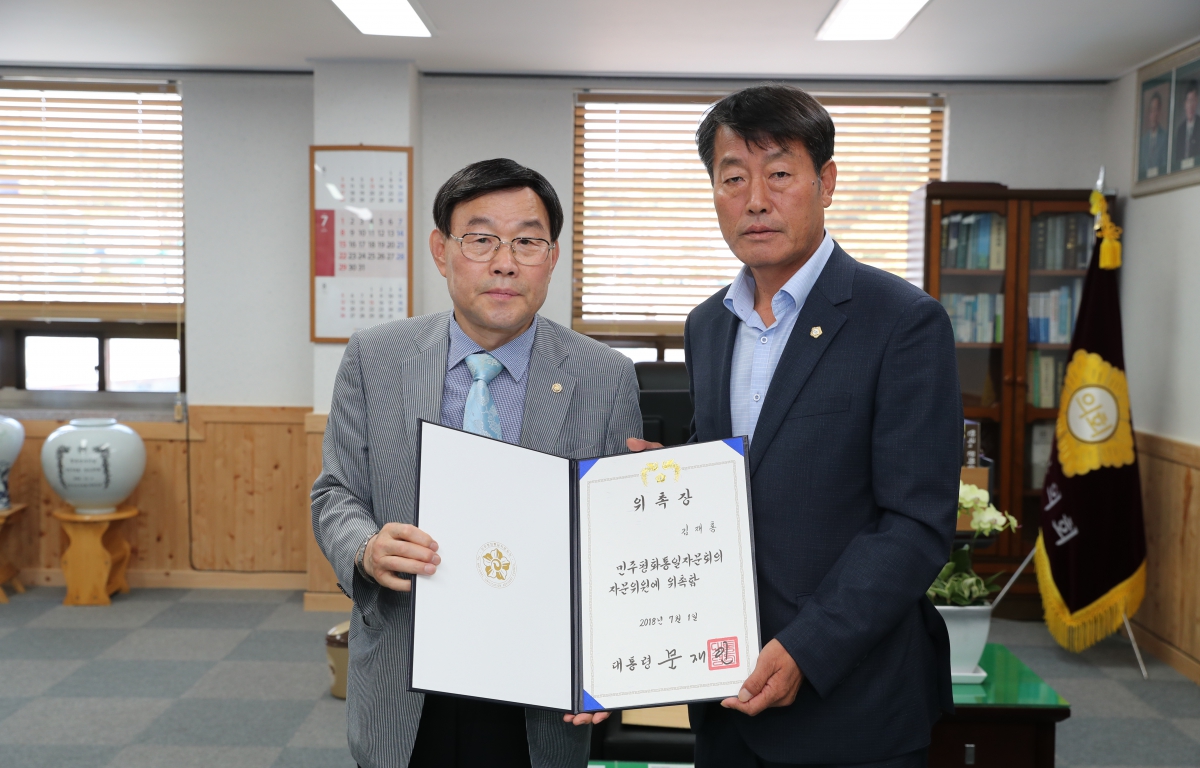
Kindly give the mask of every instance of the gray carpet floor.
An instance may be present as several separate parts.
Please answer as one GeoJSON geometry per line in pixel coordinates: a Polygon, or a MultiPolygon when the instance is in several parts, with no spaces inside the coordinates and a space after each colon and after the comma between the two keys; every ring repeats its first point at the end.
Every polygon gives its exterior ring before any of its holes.
{"type": "Polygon", "coordinates": [[[347,616],[333,613],[304,613],[299,591],[138,590],[116,597],[111,607],[69,607],[61,605],[64,589],[31,588],[0,606],[0,766],[7,768],[88,768],[111,765],[126,768],[328,768],[355,767],[346,744],[345,703],[329,695],[330,677],[324,651],[324,632],[347,616]]]}
{"type": "Polygon", "coordinates": [[[1057,726],[1056,764],[1061,768],[1107,767],[1136,768],[1144,767],[1177,768],[1200,766],[1200,687],[1163,662],[1143,652],[1150,680],[1142,679],[1131,644],[1120,636],[1112,636],[1077,656],[1060,648],[1041,623],[994,620],[989,641],[1002,643],[1071,704],[1071,717],[1057,726]]]}
{"type": "MultiPolygon", "coordinates": [[[[345,617],[334,613],[304,613],[300,593],[283,591],[139,590],[116,598],[111,608],[62,607],[63,589],[32,588],[0,607],[0,766],[7,768],[164,768],[338,768],[355,766],[346,748],[345,703],[330,696],[323,633],[345,617]]],[[[1115,636],[1077,656],[1059,649],[1041,624],[995,620],[990,640],[1003,643],[1071,703],[1072,717],[1058,726],[1057,765],[1072,768],[1091,766],[1180,768],[1200,766],[1200,687],[1149,655],[1150,681],[1142,681],[1129,642],[1115,636]]]]}

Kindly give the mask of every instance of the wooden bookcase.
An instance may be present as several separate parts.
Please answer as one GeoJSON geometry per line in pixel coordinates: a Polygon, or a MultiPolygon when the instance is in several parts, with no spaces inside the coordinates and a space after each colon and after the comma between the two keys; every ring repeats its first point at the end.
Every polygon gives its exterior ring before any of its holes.
{"type": "MultiPolygon", "coordinates": [[[[1034,545],[1037,536],[1041,478],[1031,464],[1035,428],[1043,439],[1057,417],[1057,396],[1074,322],[1059,327],[1053,342],[1029,340],[1031,291],[1038,314],[1048,314],[1049,294],[1059,299],[1064,286],[1074,312],[1086,270],[1078,262],[1061,265],[1068,268],[1044,269],[1034,237],[1057,214],[1080,214],[1075,221],[1080,227],[1089,211],[1089,190],[1019,190],[996,184],[932,182],[912,196],[909,222],[924,258],[924,289],[933,296],[954,307],[949,294],[998,296],[990,301],[1003,310],[1002,339],[956,341],[965,418],[981,422],[981,450],[996,463],[995,502],[998,508],[1011,512],[1022,523],[1019,532],[1001,535],[994,545],[975,553],[976,569],[982,574],[1013,570],[1034,545]],[[957,214],[964,217],[986,213],[1003,217],[1003,269],[943,267],[943,228],[957,214]],[[1030,360],[1037,361],[1037,383],[1029,379],[1030,360]],[[1033,392],[1053,399],[1040,404],[1029,402],[1033,392]],[[1041,382],[1055,381],[1043,394],[1041,382]]],[[[1018,594],[1036,594],[1036,581],[1030,567],[1013,589],[1018,594]]],[[[1046,456],[1045,440],[1037,442],[1046,456]]],[[[1070,254],[1078,258],[1078,246],[1070,254]]]]}

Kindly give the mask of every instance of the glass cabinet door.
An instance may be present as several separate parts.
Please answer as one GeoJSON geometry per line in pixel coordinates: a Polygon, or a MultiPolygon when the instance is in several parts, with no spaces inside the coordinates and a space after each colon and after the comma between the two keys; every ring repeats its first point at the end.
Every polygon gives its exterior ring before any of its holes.
{"type": "Polygon", "coordinates": [[[1014,457],[1013,498],[1020,500],[1016,514],[1022,522],[1022,547],[1026,552],[1036,539],[1042,485],[1050,460],[1067,358],[1094,240],[1093,221],[1086,202],[1072,201],[1022,201],[1021,230],[1017,355],[1021,363],[1017,372],[1019,397],[1016,409],[1020,434],[1014,457]]]}
{"type": "Polygon", "coordinates": [[[1006,429],[1012,405],[1011,344],[1006,345],[1013,332],[1013,289],[1015,285],[1017,216],[1016,203],[1005,200],[948,200],[933,200],[931,207],[928,291],[944,305],[953,326],[965,418],[980,423],[980,451],[996,463],[992,482],[1001,503],[1006,505],[1010,481],[1002,457],[1010,451],[1010,429],[1006,429]]]}

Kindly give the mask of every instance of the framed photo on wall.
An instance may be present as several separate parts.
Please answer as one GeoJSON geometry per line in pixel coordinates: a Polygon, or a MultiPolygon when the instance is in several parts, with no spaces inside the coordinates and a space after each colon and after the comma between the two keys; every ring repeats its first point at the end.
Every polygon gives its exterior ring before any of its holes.
{"type": "Polygon", "coordinates": [[[1200,105],[1200,59],[1176,69],[1173,96],[1173,104],[1171,173],[1195,169],[1200,161],[1200,125],[1197,121],[1197,112],[1200,105]]]}
{"type": "Polygon", "coordinates": [[[1200,107],[1200,44],[1196,44],[1142,68],[1138,74],[1138,115],[1135,135],[1133,195],[1138,196],[1200,183],[1200,119],[1197,112],[1200,107]]]}
{"type": "Polygon", "coordinates": [[[412,299],[412,148],[371,146],[310,146],[310,337],[313,342],[344,343],[357,330],[411,315],[412,299]]]}

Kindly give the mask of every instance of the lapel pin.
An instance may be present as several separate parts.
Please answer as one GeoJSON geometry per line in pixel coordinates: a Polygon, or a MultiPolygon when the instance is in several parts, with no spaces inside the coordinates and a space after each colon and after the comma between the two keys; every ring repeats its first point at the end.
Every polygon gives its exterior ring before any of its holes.
{"type": "Polygon", "coordinates": [[[821,326],[812,326],[810,333],[811,337],[815,339],[820,337],[823,332],[821,326]]]}
{"type": "Polygon", "coordinates": [[[556,394],[561,392],[563,388],[561,384],[556,382],[551,387],[551,391],[556,394]]]}

